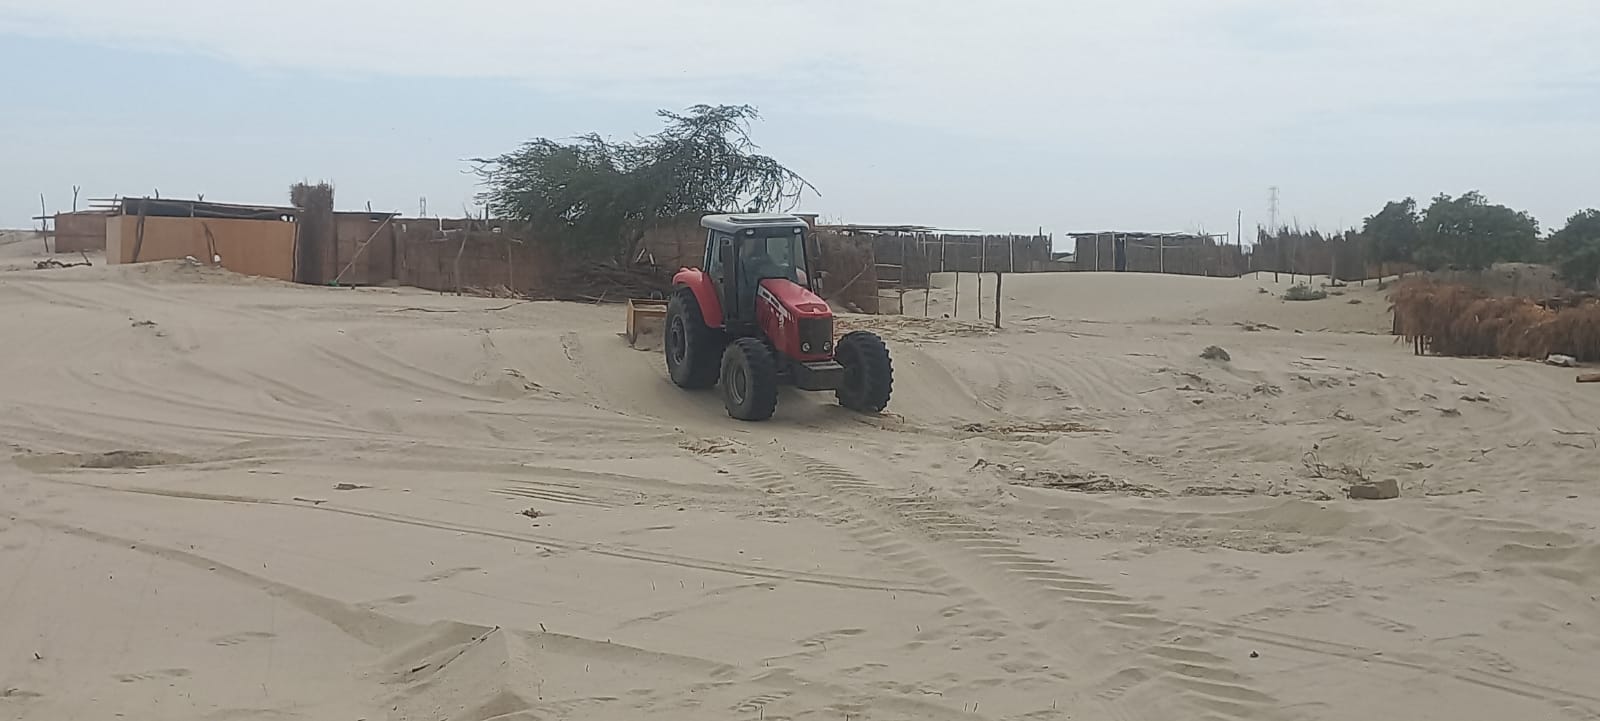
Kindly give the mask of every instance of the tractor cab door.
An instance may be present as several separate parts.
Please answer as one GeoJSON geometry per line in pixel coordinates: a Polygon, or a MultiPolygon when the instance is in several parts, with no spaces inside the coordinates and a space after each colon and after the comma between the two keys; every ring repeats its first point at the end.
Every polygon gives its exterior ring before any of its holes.
{"type": "Polygon", "coordinates": [[[723,311],[723,324],[739,318],[736,288],[735,269],[737,256],[734,236],[727,233],[713,230],[708,232],[705,265],[723,311]]]}

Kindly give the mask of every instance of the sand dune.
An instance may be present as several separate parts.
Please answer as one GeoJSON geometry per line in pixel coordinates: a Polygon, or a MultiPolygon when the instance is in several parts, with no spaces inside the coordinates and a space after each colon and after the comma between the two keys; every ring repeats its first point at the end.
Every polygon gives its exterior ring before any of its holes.
{"type": "Polygon", "coordinates": [[[0,434],[10,446],[0,469],[0,717],[24,719],[932,719],[1475,719],[1600,717],[1588,663],[1600,650],[1600,510],[1593,487],[1600,407],[1565,371],[1522,362],[1417,358],[1387,335],[1386,301],[1374,286],[1305,304],[1280,301],[1286,282],[1098,274],[1007,277],[1001,331],[974,318],[975,278],[964,276],[959,315],[952,285],[906,296],[909,317],[843,317],[842,325],[876,328],[892,341],[898,384],[889,415],[866,419],[837,409],[826,394],[785,393],[772,423],[732,423],[713,394],[687,394],[668,383],[659,353],[631,350],[620,338],[621,308],[449,297],[414,290],[301,288],[171,262],[128,267],[0,272],[0,331],[12,344],[0,362],[0,434]],[[1345,500],[1344,487],[1360,478],[1400,480],[1404,497],[1387,503],[1345,500]],[[1200,359],[1208,345],[1225,347],[1231,362],[1200,359]]]}

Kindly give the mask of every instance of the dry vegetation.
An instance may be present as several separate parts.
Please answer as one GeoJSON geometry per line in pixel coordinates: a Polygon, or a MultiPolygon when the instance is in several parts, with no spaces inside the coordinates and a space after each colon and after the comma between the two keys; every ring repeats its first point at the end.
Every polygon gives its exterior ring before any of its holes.
{"type": "Polygon", "coordinates": [[[1518,297],[1490,296],[1483,291],[1462,285],[1440,283],[1424,279],[1412,279],[1397,285],[1390,295],[1394,317],[1394,333],[1413,343],[1415,352],[1467,357],[1513,357],[1542,359],[1552,354],[1570,355],[1581,361],[1600,361],[1600,301],[1590,298],[1574,302],[1540,302],[1518,297]]]}

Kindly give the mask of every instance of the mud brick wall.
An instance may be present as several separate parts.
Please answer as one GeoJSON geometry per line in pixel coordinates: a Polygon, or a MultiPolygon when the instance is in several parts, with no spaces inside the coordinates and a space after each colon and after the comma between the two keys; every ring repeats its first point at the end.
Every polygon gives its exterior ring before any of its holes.
{"type": "Polygon", "coordinates": [[[52,249],[58,253],[77,253],[106,249],[107,229],[106,224],[109,213],[88,211],[90,212],[60,213],[55,216],[52,249]]]}

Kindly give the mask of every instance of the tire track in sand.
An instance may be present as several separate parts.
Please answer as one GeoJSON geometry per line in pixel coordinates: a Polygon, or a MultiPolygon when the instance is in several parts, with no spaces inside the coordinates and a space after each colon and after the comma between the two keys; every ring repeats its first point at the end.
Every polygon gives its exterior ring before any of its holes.
{"type": "Polygon", "coordinates": [[[849,536],[972,608],[1002,633],[1024,627],[1023,636],[1047,633],[1082,653],[1056,658],[1073,665],[1086,677],[1103,677],[1112,672],[1097,688],[1096,698],[1121,717],[1171,714],[1171,700],[1179,701],[1185,712],[1240,719],[1279,718],[1280,703],[1232,668],[1230,659],[1194,646],[1192,626],[1189,630],[1190,645],[1147,641],[1152,638],[1172,639],[1181,625],[1159,618],[1156,610],[1103,584],[1063,571],[1055,561],[1032,554],[1013,541],[945,509],[931,496],[897,494],[835,464],[783,450],[783,467],[799,467],[800,473],[785,474],[754,458],[730,460],[766,490],[795,497],[841,519],[849,536]],[[1085,631],[1080,619],[1062,617],[1062,605],[1090,612],[1099,628],[1085,631]]]}
{"type": "MultiPolygon", "coordinates": [[[[794,499],[813,508],[819,515],[839,521],[847,535],[868,550],[959,603],[945,613],[946,618],[968,613],[980,621],[970,634],[986,640],[1006,637],[1022,646],[1027,655],[1053,658],[1069,662],[1075,673],[1052,672],[1056,681],[1088,677],[1096,670],[1081,657],[1062,657],[1031,642],[1033,627],[1026,627],[948,567],[939,551],[906,536],[896,528],[897,524],[859,502],[860,498],[884,490],[863,479],[797,454],[783,452],[783,467],[801,466],[802,473],[788,473],[747,453],[743,452],[720,459],[737,473],[769,493],[794,499]]],[[[1148,717],[1117,698],[1096,698],[1092,717],[1123,721],[1148,717]]]]}
{"type": "Polygon", "coordinates": [[[539,546],[554,551],[589,554],[658,565],[671,566],[748,577],[857,590],[923,594],[932,593],[928,589],[895,580],[822,573],[702,558],[694,556],[666,553],[629,545],[583,543],[547,536],[498,530],[479,526],[327,503],[314,503],[245,496],[130,486],[120,487],[34,474],[33,481],[109,492],[162,497],[189,501],[270,506],[338,514],[378,521],[539,546]]]}

